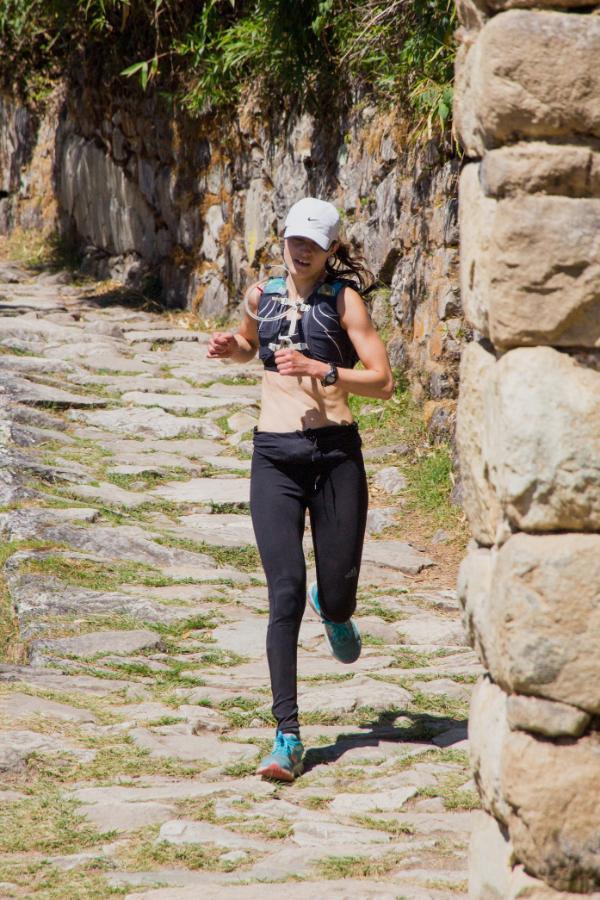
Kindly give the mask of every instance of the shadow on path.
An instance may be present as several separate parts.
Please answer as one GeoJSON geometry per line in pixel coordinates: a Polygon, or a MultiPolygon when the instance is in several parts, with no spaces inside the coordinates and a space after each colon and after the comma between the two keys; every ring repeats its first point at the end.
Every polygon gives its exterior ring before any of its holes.
{"type": "Polygon", "coordinates": [[[382,713],[375,721],[355,727],[363,730],[359,732],[351,731],[338,735],[334,744],[308,750],[304,758],[304,771],[308,772],[318,766],[325,765],[335,762],[345,753],[356,748],[376,747],[385,742],[430,744],[432,749],[448,747],[467,738],[467,719],[457,719],[421,713],[410,713],[398,710],[382,713]],[[396,727],[393,723],[399,717],[411,720],[411,724],[396,727]],[[450,731],[452,738],[447,741],[443,740],[446,735],[450,738],[450,731]]]}

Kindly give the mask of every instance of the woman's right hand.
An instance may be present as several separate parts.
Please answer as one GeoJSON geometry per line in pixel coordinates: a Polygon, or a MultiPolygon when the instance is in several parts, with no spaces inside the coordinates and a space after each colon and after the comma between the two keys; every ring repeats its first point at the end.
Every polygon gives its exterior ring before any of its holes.
{"type": "Polygon", "coordinates": [[[209,340],[207,358],[229,358],[238,348],[238,344],[233,334],[226,332],[214,332],[209,340]]]}

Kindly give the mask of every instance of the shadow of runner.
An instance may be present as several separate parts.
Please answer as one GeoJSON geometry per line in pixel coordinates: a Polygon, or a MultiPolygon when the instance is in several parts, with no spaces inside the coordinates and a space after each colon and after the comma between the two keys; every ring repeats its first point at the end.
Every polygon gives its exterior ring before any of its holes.
{"type": "Polygon", "coordinates": [[[359,733],[346,732],[338,735],[334,744],[318,748],[308,749],[304,757],[304,772],[306,773],[318,766],[335,762],[347,752],[357,748],[378,747],[382,742],[431,744],[432,748],[440,749],[467,738],[467,719],[458,719],[421,713],[409,713],[402,710],[390,710],[379,715],[375,721],[356,727],[362,729],[369,729],[359,733]],[[395,727],[393,723],[400,716],[404,719],[410,719],[413,724],[395,727]],[[452,732],[452,741],[444,742],[444,736],[452,732]]]}

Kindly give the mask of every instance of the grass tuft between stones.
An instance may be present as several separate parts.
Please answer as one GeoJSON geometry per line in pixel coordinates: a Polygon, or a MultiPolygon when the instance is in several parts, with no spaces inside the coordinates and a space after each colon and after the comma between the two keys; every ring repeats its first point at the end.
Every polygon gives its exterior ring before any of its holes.
{"type": "Polygon", "coordinates": [[[243,545],[234,547],[218,546],[202,541],[195,541],[191,539],[178,537],[173,535],[161,535],[156,541],[160,544],[171,548],[187,550],[193,552],[210,555],[219,566],[230,566],[245,571],[254,571],[260,567],[260,559],[257,548],[252,545],[243,545]]]}
{"type": "Polygon", "coordinates": [[[331,856],[320,859],[317,865],[320,872],[324,878],[332,880],[344,878],[376,878],[387,874],[402,863],[404,854],[396,853],[390,853],[374,859],[366,857],[348,856],[331,856]]]}
{"type": "Polygon", "coordinates": [[[114,832],[100,832],[77,812],[77,803],[64,797],[56,785],[39,780],[34,791],[26,800],[0,805],[0,853],[21,853],[34,851],[51,854],[65,854],[91,847],[114,837],[114,832]]]}

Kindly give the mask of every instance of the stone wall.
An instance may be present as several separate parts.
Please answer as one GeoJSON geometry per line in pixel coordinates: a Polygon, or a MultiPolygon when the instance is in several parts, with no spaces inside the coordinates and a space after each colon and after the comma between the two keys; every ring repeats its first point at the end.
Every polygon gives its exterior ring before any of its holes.
{"type": "Polygon", "coordinates": [[[279,237],[287,206],[307,193],[330,198],[343,210],[347,237],[364,248],[367,261],[386,287],[376,296],[372,312],[377,323],[386,327],[393,363],[408,370],[417,398],[429,402],[427,410],[433,428],[446,433],[452,430],[461,343],[465,337],[458,289],[457,158],[446,156],[436,141],[416,142],[407,136],[407,123],[361,102],[344,114],[268,118],[250,104],[239,110],[235,120],[193,120],[167,110],[151,95],[109,94],[83,82],[59,87],[42,117],[5,98],[0,103],[0,231],[19,227],[58,228],[82,247],[85,272],[136,285],[149,276],[158,276],[166,306],[192,308],[208,319],[234,311],[246,286],[270,263],[281,262],[279,237]]]}
{"type": "Polygon", "coordinates": [[[483,808],[471,843],[471,899],[571,898],[600,890],[600,280],[600,17],[574,0],[563,0],[564,10],[526,9],[528,0],[456,0],[463,27],[456,77],[458,130],[469,160],[462,173],[460,188],[461,288],[466,317],[476,335],[462,357],[457,433],[466,512],[474,539],[460,572],[459,590],[467,633],[488,672],[475,691],[470,720],[471,758],[483,808]]]}

